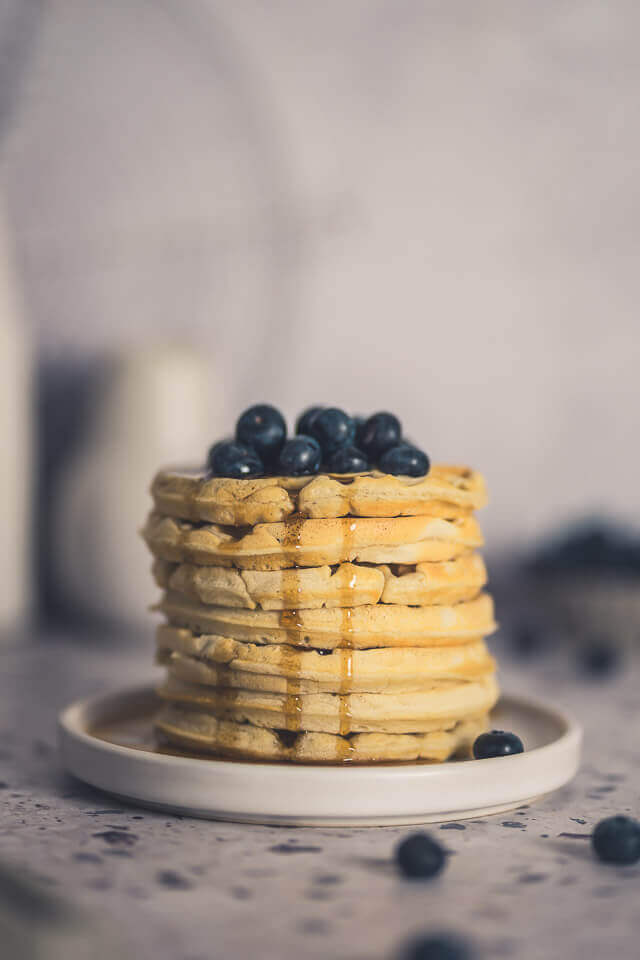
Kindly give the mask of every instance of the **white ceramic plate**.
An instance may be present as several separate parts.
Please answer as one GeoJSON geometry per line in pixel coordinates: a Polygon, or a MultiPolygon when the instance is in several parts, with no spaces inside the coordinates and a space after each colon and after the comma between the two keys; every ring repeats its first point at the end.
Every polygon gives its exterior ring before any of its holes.
{"type": "Polygon", "coordinates": [[[582,736],[581,727],[569,716],[539,701],[504,696],[491,716],[493,727],[515,731],[525,741],[526,753],[506,758],[426,764],[339,767],[227,761],[154,752],[151,719],[157,703],[151,686],[100,696],[70,705],[59,717],[60,743],[64,766],[79,779],[119,797],[148,806],[194,816],[236,821],[300,825],[353,826],[427,823],[501,813],[566,784],[577,772],[582,736]]]}

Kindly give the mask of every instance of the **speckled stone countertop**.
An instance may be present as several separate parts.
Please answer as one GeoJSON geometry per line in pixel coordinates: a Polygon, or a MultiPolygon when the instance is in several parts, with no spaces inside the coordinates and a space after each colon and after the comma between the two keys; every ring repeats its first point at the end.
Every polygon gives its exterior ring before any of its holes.
{"type": "Polygon", "coordinates": [[[150,678],[151,638],[92,638],[83,635],[6,641],[0,651],[2,663],[0,709],[0,861],[26,866],[50,889],[89,912],[90,924],[117,930],[123,944],[118,956],[149,960],[210,960],[214,958],[395,958],[410,935],[430,930],[452,930],[469,937],[479,958],[634,958],[638,957],[640,867],[610,867],[593,860],[589,832],[600,817],[619,812],[640,814],[640,705],[637,664],[629,664],[615,679],[580,682],[562,654],[520,665],[507,663],[502,686],[514,692],[538,693],[567,706],[581,719],[587,732],[582,772],[570,786],[517,812],[481,820],[427,827],[452,851],[445,872],[433,882],[402,880],[393,862],[393,847],[409,828],[323,829],[262,827],[212,822],[166,815],[124,805],[75,781],[61,770],[56,751],[55,715],[70,699],[150,678]]]}

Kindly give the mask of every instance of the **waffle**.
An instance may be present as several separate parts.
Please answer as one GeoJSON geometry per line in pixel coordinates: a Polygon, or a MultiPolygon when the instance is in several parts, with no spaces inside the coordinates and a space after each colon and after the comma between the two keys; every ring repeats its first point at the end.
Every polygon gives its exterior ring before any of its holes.
{"type": "Polygon", "coordinates": [[[221,719],[278,730],[320,732],[344,735],[348,732],[419,733],[439,728],[443,724],[488,712],[497,699],[497,689],[494,677],[489,675],[472,680],[433,680],[429,689],[406,693],[400,692],[335,694],[331,693],[285,694],[263,691],[224,688],[178,681],[165,684],[158,691],[163,699],[192,705],[221,719]]]}
{"type": "Polygon", "coordinates": [[[375,471],[353,476],[269,477],[239,480],[207,477],[202,471],[168,470],[159,472],[152,485],[153,507],[142,532],[153,556],[153,574],[162,594],[155,608],[165,621],[157,630],[156,659],[167,671],[158,692],[163,704],[156,721],[159,735],[173,744],[202,753],[240,758],[317,763],[415,761],[440,762],[455,756],[469,756],[474,737],[487,728],[488,716],[498,696],[494,662],[484,641],[495,629],[492,598],[484,591],[488,574],[478,551],[484,540],[473,512],[487,502],[483,477],[468,468],[436,466],[423,478],[389,476],[375,471]]]}
{"type": "Polygon", "coordinates": [[[446,647],[391,647],[357,650],[338,648],[332,651],[305,650],[286,644],[263,646],[214,635],[195,634],[188,630],[161,625],[157,631],[158,661],[168,667],[168,673],[189,683],[286,693],[341,693],[347,686],[351,692],[380,693],[390,691],[412,692],[428,688],[436,680],[468,680],[492,674],[496,666],[483,640],[446,647]]]}
{"type": "Polygon", "coordinates": [[[457,517],[486,505],[486,487],[482,476],[466,467],[435,465],[425,478],[395,477],[375,471],[357,475],[323,475],[311,477],[266,477],[251,479],[211,478],[201,469],[162,470],[158,473],[152,484],[152,494],[156,510],[161,514],[181,519],[213,522],[225,525],[251,526],[261,523],[280,522],[295,514],[313,518],[337,518],[348,515],[364,517],[390,517],[415,515],[439,517],[457,517]]]}
{"type": "Polygon", "coordinates": [[[276,570],[298,566],[305,567],[356,561],[380,564],[406,564],[454,559],[482,545],[483,541],[477,521],[471,516],[453,520],[426,517],[310,519],[298,519],[287,522],[258,524],[249,531],[209,523],[197,525],[152,512],[142,533],[154,556],[174,562],[186,562],[205,565],[233,566],[256,570],[276,570]]]}
{"type": "Polygon", "coordinates": [[[457,644],[491,634],[495,629],[492,598],[487,594],[481,594],[474,600],[453,605],[436,605],[417,607],[377,604],[346,608],[324,608],[288,611],[264,611],[206,605],[190,599],[183,594],[166,593],[155,609],[165,614],[169,623],[198,632],[206,632],[261,644],[288,643],[304,648],[332,649],[342,647],[360,649],[385,646],[394,647],[444,646],[457,644]]]}
{"type": "Polygon", "coordinates": [[[291,761],[309,763],[339,763],[406,762],[413,761],[442,762],[453,756],[469,757],[474,739],[488,728],[488,717],[468,718],[449,727],[420,734],[388,734],[377,732],[343,736],[324,733],[277,731],[219,719],[208,713],[170,703],[162,708],[156,720],[157,731],[172,743],[194,751],[251,760],[291,761]]]}
{"type": "Polygon", "coordinates": [[[411,605],[450,604],[473,599],[486,583],[486,569],[480,555],[470,554],[453,560],[409,565],[382,565],[375,567],[345,562],[334,567],[287,568],[275,571],[255,571],[224,567],[208,567],[191,564],[175,564],[159,559],[154,562],[153,571],[156,582],[163,589],[184,594],[205,604],[252,609],[274,610],[353,606],[378,603],[411,605]]]}

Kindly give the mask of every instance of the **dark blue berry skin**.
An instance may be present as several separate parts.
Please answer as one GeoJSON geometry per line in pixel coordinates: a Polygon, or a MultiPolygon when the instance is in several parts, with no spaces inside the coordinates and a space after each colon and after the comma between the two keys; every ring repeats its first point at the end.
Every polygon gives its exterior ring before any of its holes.
{"type": "Polygon", "coordinates": [[[311,427],[311,434],[320,444],[325,459],[330,458],[333,453],[341,447],[353,445],[355,438],[355,421],[343,411],[337,408],[328,408],[319,412],[313,420],[311,427]]]}
{"type": "Polygon", "coordinates": [[[313,406],[308,408],[301,414],[296,423],[296,434],[301,434],[311,436],[312,434],[312,424],[318,414],[322,411],[323,407],[319,406],[313,406]]]}
{"type": "Polygon", "coordinates": [[[387,450],[400,444],[402,436],[402,429],[399,419],[392,414],[385,412],[381,412],[370,416],[361,429],[359,441],[363,449],[372,461],[378,460],[387,450]]]}
{"type": "Polygon", "coordinates": [[[640,821],[621,815],[605,818],[597,824],[592,835],[592,844],[596,854],[604,862],[619,864],[632,864],[640,860],[640,821]]]}
{"type": "Polygon", "coordinates": [[[238,442],[246,444],[254,448],[265,464],[271,464],[277,457],[284,443],[286,436],[286,423],[280,412],[272,406],[264,404],[251,407],[242,414],[237,423],[236,430],[236,438],[238,442]]]}
{"type": "Polygon", "coordinates": [[[403,960],[471,960],[472,954],[470,947],[465,941],[454,935],[444,933],[422,936],[415,939],[408,944],[403,954],[403,960]]]}
{"type": "Polygon", "coordinates": [[[446,855],[443,847],[427,833],[415,833],[404,839],[398,846],[396,850],[396,858],[401,870],[405,876],[412,878],[428,878],[436,875],[443,869],[446,859],[446,855]]]}
{"type": "Polygon", "coordinates": [[[604,678],[615,672],[620,663],[620,653],[612,644],[601,641],[596,641],[584,647],[579,654],[579,664],[583,671],[593,677],[604,678]]]}
{"type": "Polygon", "coordinates": [[[388,474],[417,477],[429,474],[430,462],[426,454],[417,448],[407,444],[400,444],[388,449],[381,457],[378,464],[380,470],[388,474]]]}
{"type": "Polygon", "coordinates": [[[332,473],[345,474],[366,472],[370,469],[369,462],[365,454],[354,446],[340,447],[329,459],[326,465],[327,470],[332,473]]]}
{"type": "Polygon", "coordinates": [[[524,659],[532,659],[538,654],[542,654],[549,645],[549,639],[547,634],[544,629],[540,626],[529,623],[521,623],[515,628],[512,639],[512,647],[515,654],[524,659]]]}
{"type": "Polygon", "coordinates": [[[285,476],[295,476],[312,475],[319,471],[322,458],[322,453],[319,443],[312,437],[301,435],[287,441],[281,451],[277,466],[278,474],[285,476]]]}
{"type": "Polygon", "coordinates": [[[209,466],[213,475],[221,477],[238,478],[245,478],[258,476],[264,474],[264,464],[254,449],[245,444],[229,441],[214,444],[209,455],[209,466]]]}
{"type": "Polygon", "coordinates": [[[215,455],[218,449],[230,443],[234,443],[233,439],[227,438],[223,440],[218,441],[212,445],[209,449],[207,457],[207,465],[210,471],[213,473],[213,466],[212,466],[215,455]]]}
{"type": "Polygon", "coordinates": [[[473,754],[476,759],[485,759],[508,756],[524,752],[524,746],[521,739],[516,735],[510,732],[494,730],[487,733],[481,734],[475,741],[473,747],[473,754]]]}

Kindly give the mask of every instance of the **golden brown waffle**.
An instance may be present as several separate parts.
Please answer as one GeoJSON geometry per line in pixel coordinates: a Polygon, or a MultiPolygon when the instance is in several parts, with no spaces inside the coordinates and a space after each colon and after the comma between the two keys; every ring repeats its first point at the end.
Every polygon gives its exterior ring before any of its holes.
{"type": "Polygon", "coordinates": [[[184,594],[205,604],[253,609],[260,607],[265,610],[300,609],[352,606],[380,603],[412,605],[451,604],[472,599],[479,593],[486,582],[486,569],[479,554],[468,554],[453,560],[409,565],[381,565],[376,567],[359,564],[343,563],[333,567],[290,568],[274,571],[240,570],[236,568],[175,564],[157,558],[153,570],[156,581],[163,589],[184,594]]]}
{"type": "Polygon", "coordinates": [[[325,475],[302,477],[268,477],[248,479],[209,478],[205,472],[197,469],[163,470],[158,473],[151,486],[156,510],[165,515],[188,520],[209,521],[225,525],[249,526],[264,522],[279,522],[295,514],[313,518],[336,518],[349,515],[365,517],[388,517],[415,515],[454,518],[484,506],[486,502],[486,488],[483,476],[465,467],[434,465],[426,477],[416,478],[391,476],[377,471],[355,475],[325,475]]]}
{"type": "Polygon", "coordinates": [[[305,650],[285,644],[259,645],[212,635],[197,635],[188,630],[161,625],[157,631],[158,661],[167,665],[170,674],[189,682],[214,686],[260,690],[281,693],[341,693],[347,688],[352,692],[380,693],[393,691],[404,692],[421,691],[432,685],[434,680],[468,680],[493,674],[496,665],[483,640],[448,647],[412,648],[387,647],[359,650],[340,648],[330,651],[305,650]]]}
{"type": "Polygon", "coordinates": [[[209,478],[199,471],[161,471],[153,482],[154,507],[142,532],[154,557],[154,577],[164,592],[156,608],[167,620],[157,631],[157,662],[166,667],[166,679],[158,691],[165,703],[156,722],[161,735],[178,746],[224,756],[304,762],[442,761],[457,755],[468,756],[474,738],[487,727],[487,716],[498,695],[494,663],[483,639],[495,630],[492,598],[484,592],[486,569],[477,549],[484,541],[473,512],[487,502],[483,477],[467,468],[436,466],[423,478],[392,477],[375,471],[354,476],[270,477],[241,480],[209,478]]]}
{"type": "Polygon", "coordinates": [[[308,567],[352,561],[393,564],[405,564],[454,559],[482,545],[483,541],[479,526],[473,517],[451,520],[427,517],[367,518],[345,518],[329,520],[297,520],[283,523],[259,524],[248,531],[214,524],[195,525],[152,512],[142,533],[154,556],[170,561],[219,566],[233,565],[244,569],[274,570],[297,566],[308,567]]]}
{"type": "Polygon", "coordinates": [[[172,625],[185,627],[195,632],[209,633],[262,644],[285,643],[308,648],[330,649],[341,647],[360,649],[385,646],[413,647],[448,646],[490,635],[495,629],[492,598],[487,594],[481,594],[473,600],[465,603],[416,607],[376,604],[350,608],[326,608],[292,611],[268,611],[210,606],[191,600],[183,594],[166,593],[157,606],[172,625]]]}
{"type": "Polygon", "coordinates": [[[190,750],[249,760],[293,761],[307,763],[352,763],[424,761],[441,762],[457,755],[468,757],[475,738],[488,728],[487,716],[469,718],[446,729],[420,734],[403,734],[366,733],[347,736],[308,732],[290,733],[222,720],[193,708],[170,704],[161,709],[156,721],[156,727],[169,742],[190,750]]]}
{"type": "Polygon", "coordinates": [[[497,686],[492,674],[472,680],[433,680],[429,689],[405,693],[399,692],[334,694],[330,693],[282,694],[264,691],[222,688],[174,680],[160,687],[158,692],[163,699],[191,705],[218,718],[277,730],[323,732],[345,735],[350,732],[418,733],[438,729],[444,722],[459,721],[465,717],[487,713],[497,700],[497,686]]]}

